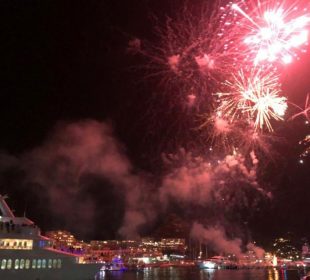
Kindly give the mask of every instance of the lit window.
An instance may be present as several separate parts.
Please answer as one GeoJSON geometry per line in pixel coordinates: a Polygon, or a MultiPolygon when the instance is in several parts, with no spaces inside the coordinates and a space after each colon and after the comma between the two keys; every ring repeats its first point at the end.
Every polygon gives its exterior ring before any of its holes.
{"type": "Polygon", "coordinates": [[[48,262],[48,268],[52,268],[52,259],[49,259],[48,262]]]}
{"type": "Polygon", "coordinates": [[[6,261],[7,263],[6,259],[2,259],[1,265],[1,269],[4,270],[6,267],[6,261]]]}
{"type": "Polygon", "coordinates": [[[25,265],[25,261],[26,260],[22,259],[20,261],[20,269],[24,269],[25,265]]]}
{"type": "Polygon", "coordinates": [[[41,267],[41,259],[38,259],[37,262],[37,268],[40,269],[41,267]]]}
{"type": "Polygon", "coordinates": [[[15,259],[14,268],[15,269],[19,269],[19,259],[15,259]]]}
{"type": "Polygon", "coordinates": [[[7,269],[11,269],[12,267],[12,259],[8,259],[7,264],[7,269]]]}
{"type": "Polygon", "coordinates": [[[26,259],[25,264],[25,268],[28,269],[30,268],[30,260],[28,259],[26,259]]]}
{"type": "Polygon", "coordinates": [[[62,264],[61,259],[58,259],[57,266],[57,268],[61,268],[62,264]]]}
{"type": "Polygon", "coordinates": [[[36,269],[36,259],[33,259],[32,262],[32,269],[36,269]]]}
{"type": "Polygon", "coordinates": [[[42,262],[42,268],[46,268],[46,259],[43,259],[42,262]]]}
{"type": "Polygon", "coordinates": [[[55,258],[53,261],[53,268],[57,268],[57,260],[55,258]]]}
{"type": "Polygon", "coordinates": [[[5,247],[5,249],[16,249],[14,250],[28,249],[28,250],[32,249],[33,245],[33,240],[29,240],[11,239],[0,239],[0,247],[5,247]]]}

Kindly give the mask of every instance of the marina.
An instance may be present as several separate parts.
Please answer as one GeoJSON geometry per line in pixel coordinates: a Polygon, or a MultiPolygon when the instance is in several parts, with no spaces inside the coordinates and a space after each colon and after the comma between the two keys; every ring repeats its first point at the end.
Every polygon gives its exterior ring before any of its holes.
{"type": "MultiPolygon", "coordinates": [[[[119,251],[120,255],[112,257],[110,261],[91,258],[87,252],[56,248],[54,240],[42,235],[40,230],[33,221],[25,217],[16,217],[7,204],[4,197],[0,195],[0,208],[1,212],[0,225],[0,273],[1,279],[10,280],[68,280],[109,279],[142,279],[146,280],[161,279],[188,279],[190,275],[196,279],[216,279],[223,280],[227,279],[246,280],[259,279],[278,280],[304,279],[309,267],[309,261],[306,254],[304,260],[294,261],[279,261],[266,255],[264,259],[234,259],[222,256],[216,256],[206,259],[187,259],[180,255],[172,254],[168,257],[159,254],[155,257],[140,257],[130,257],[133,248],[125,250],[125,252],[119,251]]],[[[151,239],[147,239],[147,245],[151,244],[151,239]]],[[[70,234],[70,242],[74,239],[70,234]]],[[[132,240],[127,242],[132,245],[132,240]]]]}
{"type": "Polygon", "coordinates": [[[310,0],[271,1],[267,0],[80,0],[2,0],[0,4],[1,33],[0,172],[0,280],[310,280],[310,225],[309,221],[310,177],[310,0]]]}

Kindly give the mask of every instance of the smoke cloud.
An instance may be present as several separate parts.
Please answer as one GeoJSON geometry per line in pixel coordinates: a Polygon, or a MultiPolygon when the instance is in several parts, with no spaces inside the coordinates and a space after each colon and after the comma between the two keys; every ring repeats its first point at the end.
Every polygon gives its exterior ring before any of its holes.
{"type": "MultiPolygon", "coordinates": [[[[228,238],[223,228],[218,226],[210,227],[205,228],[202,224],[195,222],[192,227],[191,232],[191,237],[196,239],[201,242],[208,245],[210,247],[221,254],[225,253],[226,254],[234,254],[239,258],[243,255],[242,244],[242,240],[239,238],[228,238]]],[[[246,251],[252,251],[258,258],[262,258],[265,253],[263,249],[257,246],[252,243],[248,243],[246,247],[246,251]]]]}
{"type": "MultiPolygon", "coordinates": [[[[109,188],[118,193],[118,199],[122,198],[124,203],[122,207],[123,220],[118,230],[119,235],[128,238],[137,238],[143,227],[153,223],[159,215],[166,213],[170,202],[184,205],[183,214],[190,210],[190,205],[199,206],[201,210],[208,209],[217,209],[203,216],[208,219],[208,224],[212,225],[211,220],[218,223],[228,213],[234,213],[235,207],[253,207],[256,198],[248,195],[247,191],[263,193],[263,189],[259,185],[256,177],[258,161],[253,151],[247,158],[237,152],[220,159],[210,159],[195,155],[182,149],[177,154],[163,154],[163,161],[167,168],[158,185],[158,178],[154,178],[139,171],[134,167],[128,157],[124,148],[114,135],[111,126],[105,123],[92,120],[86,120],[78,122],[58,124],[43,144],[17,158],[2,154],[0,158],[0,166],[2,170],[17,165],[26,173],[26,183],[37,193],[44,194],[47,199],[46,207],[49,206],[52,212],[62,218],[68,217],[67,222],[80,231],[82,226],[91,231],[99,204],[89,190],[94,182],[101,187],[95,189],[105,195],[109,188]]],[[[212,243],[215,249],[225,252],[229,251],[237,255],[240,254],[241,239],[228,240],[222,229],[216,225],[205,228],[201,224],[195,223],[192,229],[192,237],[212,243]]],[[[114,206],[121,205],[120,200],[114,206]]]]}
{"type": "Polygon", "coordinates": [[[257,246],[252,243],[248,243],[246,247],[248,251],[253,251],[255,255],[259,258],[262,258],[264,255],[265,251],[261,248],[257,246]]]}
{"type": "MultiPolygon", "coordinates": [[[[163,182],[159,192],[160,201],[166,206],[171,202],[176,201],[181,202],[185,209],[191,209],[193,205],[200,206],[199,210],[204,216],[199,215],[195,218],[204,222],[194,222],[191,231],[191,237],[209,245],[214,250],[220,253],[229,253],[234,254],[239,257],[242,253],[242,242],[241,238],[235,238],[231,239],[226,236],[225,231],[226,226],[230,224],[237,225],[239,221],[243,223],[251,213],[260,199],[268,197],[268,195],[259,184],[257,180],[258,159],[253,151],[246,157],[239,153],[228,154],[223,159],[210,159],[188,153],[183,148],[176,154],[163,155],[163,160],[166,165],[170,167],[169,171],[163,178],[163,182]],[[207,229],[202,224],[208,224],[207,229]]],[[[248,249],[254,251],[257,256],[262,256],[263,250],[253,244],[248,244],[248,249]]],[[[231,235],[235,233],[230,230],[231,235]]]]}
{"type": "Polygon", "coordinates": [[[88,185],[87,177],[94,176],[98,177],[103,177],[111,182],[115,186],[119,186],[123,187],[125,192],[135,183],[131,175],[131,165],[124,153],[121,146],[113,136],[112,129],[106,124],[90,120],[76,123],[63,123],[58,125],[51,134],[47,141],[41,146],[23,155],[22,160],[22,165],[27,175],[27,180],[38,185],[48,193],[49,201],[52,211],[58,215],[67,215],[73,224],[78,224],[89,225],[93,223],[95,209],[92,199],[88,195],[86,190],[88,185]]]}
{"type": "Polygon", "coordinates": [[[242,243],[241,239],[237,238],[233,239],[228,239],[228,238],[225,233],[224,230],[219,227],[214,227],[204,228],[202,224],[196,223],[194,223],[191,232],[191,236],[196,239],[205,244],[207,244],[210,246],[215,250],[220,253],[227,253],[234,254],[238,257],[241,256],[241,247],[242,243]]]}
{"type": "Polygon", "coordinates": [[[210,203],[210,200],[220,202],[227,198],[225,202],[226,207],[240,203],[249,204],[244,196],[243,201],[239,199],[235,199],[238,194],[243,197],[242,191],[246,189],[263,192],[263,190],[259,185],[256,177],[258,162],[254,152],[250,152],[249,164],[246,163],[246,158],[242,155],[238,153],[227,155],[221,160],[208,160],[198,156],[196,157],[182,149],[175,155],[163,155],[163,159],[166,164],[172,166],[169,172],[163,178],[162,185],[160,189],[160,200],[165,206],[170,199],[188,203],[194,203],[202,206],[210,203]]]}
{"type": "Polygon", "coordinates": [[[17,158],[2,154],[0,160],[2,170],[14,165],[18,166],[26,173],[26,183],[34,188],[33,191],[47,194],[47,204],[53,213],[67,220],[70,226],[79,230],[85,229],[94,230],[91,226],[94,222],[96,208],[93,199],[89,194],[88,190],[95,179],[101,178],[102,192],[106,192],[108,187],[116,189],[125,199],[125,211],[123,225],[120,230],[121,235],[128,237],[137,237],[138,228],[153,217],[150,203],[143,201],[149,197],[141,191],[146,189],[147,183],[141,175],[136,175],[123,147],[115,138],[111,127],[105,123],[92,120],[85,120],[79,122],[58,124],[43,144],[17,158]],[[110,184],[104,183],[107,180],[110,184]]]}

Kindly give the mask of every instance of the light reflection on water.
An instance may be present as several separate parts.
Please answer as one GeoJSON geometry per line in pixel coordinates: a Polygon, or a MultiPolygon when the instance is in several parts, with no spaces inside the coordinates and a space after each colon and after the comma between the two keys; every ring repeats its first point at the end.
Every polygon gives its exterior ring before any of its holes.
{"type": "Polygon", "coordinates": [[[305,273],[304,271],[291,270],[263,269],[255,269],[249,270],[245,269],[235,270],[202,270],[195,268],[158,268],[146,269],[139,271],[115,272],[106,272],[101,279],[104,280],[193,280],[262,280],[300,280],[305,273]]]}
{"type": "Polygon", "coordinates": [[[276,269],[269,269],[268,272],[268,280],[279,280],[279,271],[276,269]]]}

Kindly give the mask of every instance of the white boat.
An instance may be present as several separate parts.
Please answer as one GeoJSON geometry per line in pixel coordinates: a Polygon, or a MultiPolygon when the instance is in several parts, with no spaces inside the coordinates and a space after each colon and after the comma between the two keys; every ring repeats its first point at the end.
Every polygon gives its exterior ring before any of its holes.
{"type": "Polygon", "coordinates": [[[93,280],[95,276],[99,271],[102,265],[97,263],[86,263],[83,257],[79,255],[68,253],[58,250],[52,249],[52,243],[50,239],[41,235],[40,230],[32,221],[25,217],[15,217],[13,213],[5,201],[5,197],[0,195],[0,279],[7,280],[73,280],[93,280]]]}
{"type": "Polygon", "coordinates": [[[218,269],[219,267],[219,266],[216,262],[209,260],[205,260],[203,261],[202,261],[198,263],[199,267],[199,268],[204,269],[218,269]]]}
{"type": "Polygon", "coordinates": [[[215,256],[211,258],[206,260],[200,261],[198,264],[200,268],[205,269],[236,269],[238,268],[236,263],[224,257],[220,256],[215,256]]]}

